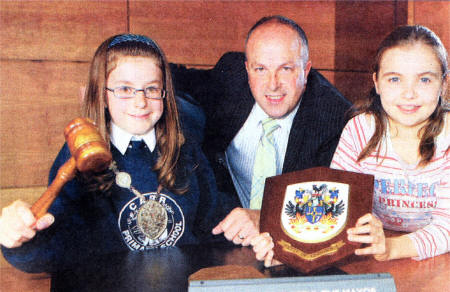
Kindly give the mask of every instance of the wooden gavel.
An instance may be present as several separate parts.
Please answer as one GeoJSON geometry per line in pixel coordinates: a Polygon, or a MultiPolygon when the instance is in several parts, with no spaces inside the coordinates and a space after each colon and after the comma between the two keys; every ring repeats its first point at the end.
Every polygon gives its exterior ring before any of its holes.
{"type": "Polygon", "coordinates": [[[112,159],[112,155],[108,149],[107,145],[94,124],[90,119],[82,118],[76,118],[67,125],[64,130],[64,135],[72,156],[67,162],[60,167],[54,180],[48,188],[32,206],[31,210],[36,219],[42,217],[56,198],[62,188],[66,183],[74,178],[77,169],[81,172],[100,172],[108,167],[112,159]]]}

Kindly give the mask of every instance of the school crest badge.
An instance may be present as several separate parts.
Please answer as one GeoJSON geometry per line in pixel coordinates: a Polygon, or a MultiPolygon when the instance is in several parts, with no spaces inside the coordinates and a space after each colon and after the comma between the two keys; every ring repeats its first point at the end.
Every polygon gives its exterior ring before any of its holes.
{"type": "Polygon", "coordinates": [[[348,185],[334,182],[315,181],[317,182],[311,182],[295,184],[287,186],[283,205],[284,209],[281,215],[281,219],[283,230],[291,237],[298,241],[310,243],[326,241],[342,231],[345,226],[348,212],[348,185]]]}
{"type": "Polygon", "coordinates": [[[303,272],[308,273],[322,269],[353,253],[361,245],[347,242],[346,228],[353,227],[360,216],[371,211],[372,207],[373,187],[373,176],[351,172],[336,170],[323,167],[318,167],[267,178],[265,188],[261,212],[260,223],[261,232],[269,232],[274,240],[275,258],[303,272]]]}
{"type": "Polygon", "coordinates": [[[180,207],[175,200],[168,195],[161,193],[152,192],[143,194],[145,200],[136,197],[132,199],[124,205],[119,215],[118,223],[123,240],[130,250],[145,250],[162,247],[174,246],[184,233],[185,223],[184,215],[180,207]]]}

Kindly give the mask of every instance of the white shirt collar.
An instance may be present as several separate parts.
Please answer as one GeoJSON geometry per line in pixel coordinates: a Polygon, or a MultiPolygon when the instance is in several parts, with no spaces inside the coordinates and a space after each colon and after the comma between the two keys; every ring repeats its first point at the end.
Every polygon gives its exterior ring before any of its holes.
{"type": "Polygon", "coordinates": [[[115,124],[116,123],[111,122],[111,126],[110,139],[113,145],[120,151],[122,155],[124,155],[131,140],[143,140],[146,144],[149,149],[153,152],[156,146],[156,134],[154,128],[146,134],[142,135],[133,135],[124,130],[115,124]]]}

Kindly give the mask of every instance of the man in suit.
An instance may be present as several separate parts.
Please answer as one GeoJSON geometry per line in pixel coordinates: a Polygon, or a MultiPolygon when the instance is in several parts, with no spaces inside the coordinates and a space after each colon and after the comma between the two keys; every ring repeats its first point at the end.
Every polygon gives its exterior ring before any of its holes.
{"type": "Polygon", "coordinates": [[[241,53],[228,53],[223,56],[212,70],[187,70],[173,65],[175,87],[190,94],[199,101],[206,115],[205,139],[203,148],[214,169],[219,190],[231,194],[241,207],[236,208],[217,226],[212,230],[214,234],[224,233],[225,237],[236,244],[248,245],[254,235],[259,232],[259,211],[265,179],[256,179],[256,169],[272,169],[268,176],[319,166],[329,166],[341,133],[346,121],[345,114],[351,105],[320,73],[311,68],[308,50],[308,42],[304,32],[294,21],[281,16],[264,17],[251,28],[246,39],[245,56],[241,53]],[[262,155],[259,153],[274,153],[271,159],[273,166],[256,166],[262,157],[269,160],[269,154],[262,155]],[[269,150],[260,150],[261,141],[270,141],[269,150]],[[269,122],[274,125],[269,131],[265,127],[269,122]],[[264,136],[269,132],[270,136],[264,136]]]}

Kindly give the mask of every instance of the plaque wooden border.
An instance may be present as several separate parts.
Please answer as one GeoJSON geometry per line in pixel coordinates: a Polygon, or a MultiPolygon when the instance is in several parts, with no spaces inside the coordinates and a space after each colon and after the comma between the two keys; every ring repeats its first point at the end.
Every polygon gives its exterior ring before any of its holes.
{"type": "Polygon", "coordinates": [[[355,226],[356,220],[364,214],[371,212],[374,182],[374,177],[371,175],[332,169],[325,167],[317,167],[267,178],[265,188],[260,217],[260,231],[270,233],[274,241],[274,258],[304,273],[308,273],[321,270],[354,253],[354,250],[362,245],[357,243],[347,241],[346,229],[355,226]],[[348,205],[345,226],[331,238],[317,242],[301,242],[291,236],[282,228],[281,217],[285,208],[284,204],[287,187],[294,184],[313,182],[334,182],[348,185],[348,205]]]}

